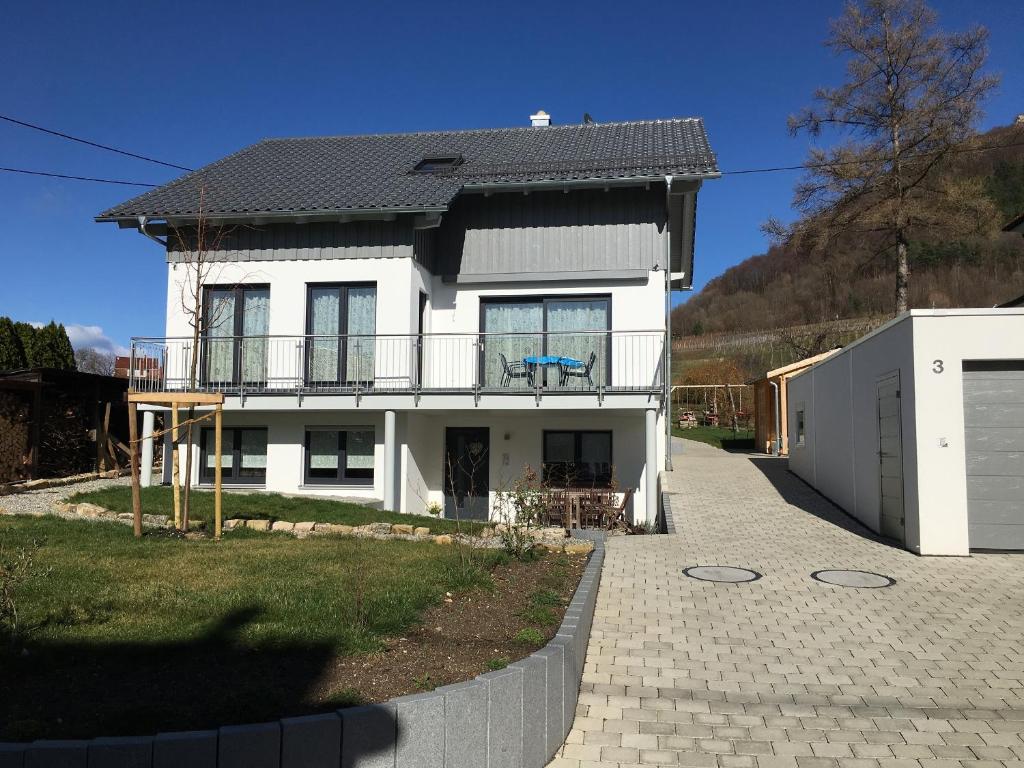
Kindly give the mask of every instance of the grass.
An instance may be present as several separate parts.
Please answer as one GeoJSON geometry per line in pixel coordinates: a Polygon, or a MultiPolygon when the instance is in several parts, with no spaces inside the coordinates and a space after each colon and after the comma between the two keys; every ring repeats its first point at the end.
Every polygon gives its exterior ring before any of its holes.
{"type": "MultiPolygon", "coordinates": [[[[264,492],[244,493],[228,492],[223,494],[223,519],[234,518],[279,520],[289,522],[318,522],[344,524],[356,526],[377,522],[405,524],[426,527],[436,534],[456,533],[461,526],[453,520],[383,511],[363,505],[340,500],[304,498],[264,492]]],[[[77,494],[68,499],[72,503],[89,502],[119,513],[131,511],[131,487],[120,485],[77,494]]],[[[141,488],[143,513],[173,516],[172,488],[163,486],[141,488]]],[[[213,521],[214,494],[210,491],[193,489],[190,493],[190,520],[195,521],[213,521]]],[[[461,532],[470,533],[479,531],[485,525],[462,521],[461,532]]]]}
{"type": "Polygon", "coordinates": [[[721,449],[754,449],[754,434],[752,430],[740,430],[736,433],[726,427],[700,426],[684,429],[674,426],[672,430],[673,435],[681,438],[705,443],[721,449]]]}
{"type": "Polygon", "coordinates": [[[504,558],[503,552],[475,551],[467,568],[454,547],[441,547],[431,542],[389,541],[331,536],[304,540],[240,531],[218,543],[208,539],[182,540],[160,531],[134,541],[128,528],[117,524],[14,517],[3,521],[0,544],[8,552],[37,543],[35,572],[42,575],[25,584],[18,598],[22,626],[31,627],[31,641],[89,642],[187,643],[207,637],[218,619],[240,612],[255,612],[255,617],[232,633],[233,647],[264,647],[300,642],[327,643],[338,654],[365,653],[377,649],[383,636],[399,634],[415,623],[423,609],[440,601],[445,592],[490,585],[489,568],[504,558]]]}

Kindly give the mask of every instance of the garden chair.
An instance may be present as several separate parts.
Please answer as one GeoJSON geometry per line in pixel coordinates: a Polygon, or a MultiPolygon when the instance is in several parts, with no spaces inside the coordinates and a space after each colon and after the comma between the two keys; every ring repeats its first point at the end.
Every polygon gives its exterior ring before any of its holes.
{"type": "Polygon", "coordinates": [[[501,387],[508,387],[513,379],[519,379],[526,378],[532,387],[532,378],[531,371],[521,362],[509,363],[507,357],[502,353],[498,353],[502,366],[502,370],[501,387]]]}
{"type": "Polygon", "coordinates": [[[564,386],[568,383],[570,378],[585,378],[592,389],[594,385],[592,378],[592,369],[596,361],[597,356],[595,352],[591,352],[587,363],[581,367],[571,367],[560,364],[561,375],[560,378],[560,386],[564,386]]]}
{"type": "Polygon", "coordinates": [[[569,530],[571,524],[569,502],[569,495],[565,492],[555,491],[547,493],[546,523],[550,526],[559,526],[569,530]]]}
{"type": "Polygon", "coordinates": [[[634,488],[629,488],[623,494],[622,500],[618,507],[610,515],[605,527],[609,530],[617,527],[621,527],[626,524],[625,511],[634,493],[634,488]]]}

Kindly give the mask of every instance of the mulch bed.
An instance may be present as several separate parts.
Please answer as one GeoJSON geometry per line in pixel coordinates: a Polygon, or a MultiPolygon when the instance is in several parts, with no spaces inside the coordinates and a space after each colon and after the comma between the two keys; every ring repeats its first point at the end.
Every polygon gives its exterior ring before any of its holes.
{"type": "MultiPolygon", "coordinates": [[[[509,562],[492,570],[493,589],[460,592],[424,613],[422,623],[404,635],[387,639],[384,650],[370,655],[340,658],[330,646],[312,642],[252,649],[233,646],[228,635],[179,646],[124,644],[39,644],[30,655],[10,665],[0,652],[0,741],[24,741],[40,738],[80,738],[141,735],[267,721],[389,699],[468,679],[504,663],[523,658],[553,637],[589,558],[585,555],[548,554],[536,563],[509,562]],[[554,620],[540,626],[524,616],[537,589],[558,593],[558,603],[547,607],[554,620]],[[513,637],[526,626],[540,630],[544,641],[535,645],[516,642],[513,637]]],[[[256,617],[239,616],[234,618],[240,626],[256,617]]]]}
{"type": "Polygon", "coordinates": [[[498,660],[515,661],[540,648],[553,637],[582,575],[587,559],[585,555],[549,555],[537,562],[524,564],[514,561],[493,571],[494,589],[488,592],[478,590],[456,595],[425,613],[422,624],[404,636],[391,640],[384,652],[367,657],[350,657],[337,660],[315,691],[316,700],[321,702],[350,697],[357,701],[380,702],[399,696],[470,679],[491,669],[487,664],[498,660]],[[550,609],[558,621],[546,627],[530,624],[521,615],[529,609],[530,597],[539,587],[559,593],[562,602],[550,609]],[[545,637],[543,643],[528,646],[513,640],[518,631],[532,625],[545,637]]]}

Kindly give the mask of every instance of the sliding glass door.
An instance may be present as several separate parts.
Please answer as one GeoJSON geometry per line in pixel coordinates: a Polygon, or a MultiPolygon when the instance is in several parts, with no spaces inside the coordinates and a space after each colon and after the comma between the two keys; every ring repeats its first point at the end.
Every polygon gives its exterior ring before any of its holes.
{"type": "Polygon", "coordinates": [[[526,388],[537,385],[549,388],[588,389],[606,384],[610,379],[608,359],[611,300],[606,296],[587,297],[518,297],[514,299],[493,299],[483,301],[481,323],[484,337],[481,379],[485,387],[526,388]]]}
{"type": "Polygon", "coordinates": [[[306,378],[309,385],[318,387],[371,386],[374,381],[376,286],[372,284],[329,284],[308,286],[306,378]]]}
{"type": "Polygon", "coordinates": [[[269,324],[269,287],[241,285],[229,287],[211,286],[205,288],[203,324],[203,361],[202,376],[205,384],[260,386],[267,380],[267,356],[269,324]]]}

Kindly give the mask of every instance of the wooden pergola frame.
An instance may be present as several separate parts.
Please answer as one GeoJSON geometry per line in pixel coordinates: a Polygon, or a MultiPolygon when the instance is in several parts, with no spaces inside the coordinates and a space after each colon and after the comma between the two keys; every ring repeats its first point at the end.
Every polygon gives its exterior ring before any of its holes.
{"type": "MultiPolygon", "coordinates": [[[[172,413],[172,424],[171,429],[174,447],[174,465],[177,470],[177,445],[179,426],[179,407],[214,406],[215,442],[214,510],[215,514],[214,538],[220,540],[222,533],[222,420],[224,395],[220,393],[154,392],[129,392],[127,396],[128,404],[131,453],[132,495],[133,523],[135,536],[142,537],[142,522],[139,447],[137,412],[139,404],[169,407],[172,413]]],[[[174,512],[176,525],[180,518],[180,504],[176,472],[175,471],[174,494],[174,512]]]]}

